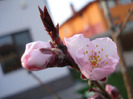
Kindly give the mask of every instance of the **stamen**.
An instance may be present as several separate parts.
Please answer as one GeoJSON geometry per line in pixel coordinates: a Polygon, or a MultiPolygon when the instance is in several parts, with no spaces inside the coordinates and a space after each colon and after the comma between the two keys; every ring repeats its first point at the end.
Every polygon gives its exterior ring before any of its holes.
{"type": "Polygon", "coordinates": [[[97,61],[97,57],[95,56],[93,56],[96,61],[97,61]]]}
{"type": "Polygon", "coordinates": [[[98,59],[100,57],[98,54],[98,59]]]}
{"type": "Polygon", "coordinates": [[[103,51],[103,48],[100,50],[103,51]]]}
{"type": "Polygon", "coordinates": [[[93,63],[97,61],[94,60],[89,60],[93,63]]]}
{"type": "Polygon", "coordinates": [[[88,51],[85,52],[88,53],[88,51]]]}
{"type": "Polygon", "coordinates": [[[98,45],[95,46],[98,47],[98,45]]]}
{"type": "Polygon", "coordinates": [[[93,50],[92,53],[94,52],[93,50]]]}
{"type": "Polygon", "coordinates": [[[108,55],[105,56],[108,57],[108,55]]]}
{"type": "Polygon", "coordinates": [[[108,64],[108,62],[105,63],[108,64]]]}
{"type": "Polygon", "coordinates": [[[100,54],[100,51],[97,52],[100,54]]]}
{"type": "Polygon", "coordinates": [[[85,45],[88,47],[89,47],[89,45],[85,45]]]}
{"type": "Polygon", "coordinates": [[[101,57],[99,60],[100,63],[101,59],[101,57]]]}

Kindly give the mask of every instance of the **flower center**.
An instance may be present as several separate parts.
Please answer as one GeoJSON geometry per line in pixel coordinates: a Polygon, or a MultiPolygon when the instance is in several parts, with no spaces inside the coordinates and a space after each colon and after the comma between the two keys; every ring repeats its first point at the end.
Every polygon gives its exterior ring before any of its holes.
{"type": "Polygon", "coordinates": [[[98,57],[95,55],[91,56],[90,56],[89,60],[91,63],[91,67],[94,68],[100,67],[100,65],[98,63],[98,57]]]}
{"type": "MultiPolygon", "coordinates": [[[[108,62],[106,60],[104,60],[104,58],[101,57],[105,57],[103,56],[104,49],[103,48],[98,49],[97,51],[94,51],[94,50],[89,51],[90,49],[88,49],[89,48],[89,45],[86,45],[87,48],[88,50],[84,51],[84,53],[82,54],[87,55],[88,58],[89,58],[89,60],[91,64],[91,67],[93,70],[94,68],[100,68],[106,64],[108,64],[108,62]],[[88,57],[89,56],[89,57],[88,57]]],[[[106,59],[109,56],[107,54],[105,55],[106,59]]],[[[96,46],[96,49],[99,47],[99,45],[95,45],[96,46]]]]}

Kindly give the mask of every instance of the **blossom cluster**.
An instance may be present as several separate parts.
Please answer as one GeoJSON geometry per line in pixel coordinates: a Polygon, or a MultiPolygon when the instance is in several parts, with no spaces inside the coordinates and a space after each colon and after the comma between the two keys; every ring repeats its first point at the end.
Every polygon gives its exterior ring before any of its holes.
{"type": "MultiPolygon", "coordinates": [[[[119,61],[119,57],[117,53],[117,48],[115,44],[109,37],[99,38],[96,39],[91,41],[87,38],[84,37],[83,34],[77,34],[72,37],[63,39],[65,40],[65,45],[67,46],[68,50],[68,51],[74,60],[81,72],[87,79],[94,80],[99,80],[103,79],[115,71],[117,65],[119,61]]],[[[50,50],[52,49],[51,45],[47,42],[37,41],[38,42],[33,42],[26,45],[26,49],[21,59],[22,65],[25,68],[29,70],[41,70],[46,68],[47,66],[52,60],[55,55],[47,50],[45,50],[45,54],[41,49],[48,49],[50,50]]],[[[61,58],[63,58],[62,56],[61,58]]]]}

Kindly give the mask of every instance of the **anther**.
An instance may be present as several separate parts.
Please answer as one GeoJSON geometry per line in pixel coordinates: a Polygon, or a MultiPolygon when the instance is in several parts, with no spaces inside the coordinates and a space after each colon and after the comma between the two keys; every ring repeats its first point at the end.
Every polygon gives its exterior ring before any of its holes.
{"type": "Polygon", "coordinates": [[[100,51],[97,52],[100,54],[100,51]]]}
{"type": "Polygon", "coordinates": [[[98,60],[101,61],[101,58],[98,60]]]}

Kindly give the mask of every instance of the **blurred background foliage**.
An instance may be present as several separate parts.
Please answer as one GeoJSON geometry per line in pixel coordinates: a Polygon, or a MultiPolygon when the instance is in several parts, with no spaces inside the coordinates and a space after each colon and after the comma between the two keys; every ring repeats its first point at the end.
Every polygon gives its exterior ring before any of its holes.
{"type": "MultiPolygon", "coordinates": [[[[116,72],[114,73],[108,77],[107,81],[104,83],[109,84],[110,84],[114,86],[118,89],[120,93],[123,98],[124,99],[128,99],[126,90],[125,85],[123,80],[123,76],[122,76],[121,72],[116,72]]],[[[82,80],[80,77],[80,72],[76,71],[72,69],[70,70],[73,77],[75,81],[83,83],[87,84],[85,85],[87,86],[77,91],[77,93],[81,94],[83,98],[84,99],[85,99],[90,96],[93,95],[93,92],[89,93],[88,92],[89,89],[93,87],[92,86],[88,86],[88,80],[82,80]]],[[[130,78],[133,78],[133,74],[132,69],[129,69],[130,78]]],[[[133,79],[131,79],[131,82],[133,86],[133,79]]]]}

